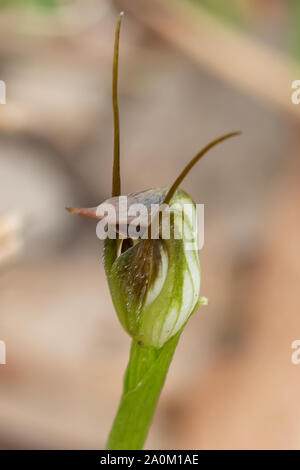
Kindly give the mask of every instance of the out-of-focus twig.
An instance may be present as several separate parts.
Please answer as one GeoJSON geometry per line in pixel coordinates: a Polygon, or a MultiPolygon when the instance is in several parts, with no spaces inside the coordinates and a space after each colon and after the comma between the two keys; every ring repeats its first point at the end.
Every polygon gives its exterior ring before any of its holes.
{"type": "Polygon", "coordinates": [[[239,31],[231,29],[205,12],[202,8],[189,3],[176,0],[153,0],[149,2],[145,0],[117,0],[118,7],[128,11],[138,19],[193,59],[200,67],[204,67],[230,84],[246,93],[263,100],[298,119],[300,118],[300,108],[291,103],[291,84],[293,80],[300,77],[300,70],[298,65],[279,51],[274,49],[239,31]]]}

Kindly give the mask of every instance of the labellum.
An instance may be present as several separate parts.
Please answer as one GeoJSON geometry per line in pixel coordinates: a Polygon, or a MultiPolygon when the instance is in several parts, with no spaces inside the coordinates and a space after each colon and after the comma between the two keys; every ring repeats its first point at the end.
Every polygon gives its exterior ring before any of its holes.
{"type": "MultiPolygon", "coordinates": [[[[122,325],[132,338],[141,346],[145,345],[159,349],[178,332],[182,329],[199,303],[200,281],[200,266],[198,257],[196,207],[191,198],[178,187],[183,179],[203,155],[215,145],[240,133],[234,132],[225,135],[211,142],[192,159],[170,187],[153,189],[127,195],[128,213],[132,204],[141,203],[148,209],[154,204],[159,204],[160,210],[152,217],[140,223],[140,236],[135,238],[128,236],[128,225],[134,222],[134,217],[130,216],[124,218],[118,209],[119,198],[121,194],[120,159],[119,114],[117,96],[118,66],[120,28],[123,15],[121,13],[116,30],[113,69],[114,150],[112,197],[106,200],[104,204],[110,204],[116,208],[115,239],[105,238],[103,258],[108,282],[115,309],[122,325]],[[170,213],[170,238],[163,237],[160,215],[167,208],[170,213]],[[144,238],[145,233],[149,234],[155,222],[158,222],[155,236],[144,238]],[[174,236],[177,232],[182,233],[181,239],[174,236]],[[189,207],[188,213],[185,207],[189,207]]],[[[68,209],[71,213],[101,221],[104,216],[99,214],[102,205],[93,208],[68,209]]]]}

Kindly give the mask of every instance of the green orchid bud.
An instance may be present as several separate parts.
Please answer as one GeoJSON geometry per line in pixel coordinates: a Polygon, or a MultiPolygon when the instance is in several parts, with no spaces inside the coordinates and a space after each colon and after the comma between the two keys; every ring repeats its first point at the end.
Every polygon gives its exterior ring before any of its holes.
{"type": "MultiPolygon", "coordinates": [[[[220,142],[240,133],[234,132],[217,139],[210,143],[191,160],[170,188],[159,188],[128,195],[129,206],[135,202],[142,203],[148,210],[153,202],[159,205],[159,209],[155,216],[142,227],[141,235],[135,238],[128,235],[129,217],[124,221],[118,211],[114,238],[106,238],[104,245],[104,263],[108,282],[114,306],[120,322],[129,335],[140,344],[156,348],[160,348],[182,329],[199,303],[200,283],[200,266],[198,257],[196,205],[187,194],[178,188],[184,178],[201,157],[211,148],[220,142]],[[158,213],[164,213],[166,205],[170,216],[170,236],[164,237],[163,228],[158,213]],[[159,223],[153,238],[151,230],[155,221],[159,223]],[[142,236],[147,233],[147,237],[142,236]]],[[[122,16],[120,16],[116,31],[113,72],[114,149],[112,197],[105,202],[117,207],[121,192],[120,169],[119,115],[117,96],[118,61],[120,28],[122,16]]],[[[82,209],[67,209],[72,213],[102,221],[105,217],[99,214],[97,207],[82,209]]],[[[107,225],[111,224],[108,218],[107,225]]]]}
{"type": "MultiPolygon", "coordinates": [[[[121,324],[132,337],[142,344],[159,348],[182,328],[197,305],[200,289],[200,266],[198,256],[196,229],[196,209],[195,205],[188,195],[178,189],[170,201],[170,238],[146,239],[133,240],[130,245],[127,238],[119,238],[115,240],[106,239],[104,251],[104,262],[112,299],[121,324]],[[185,211],[186,207],[192,208],[187,215],[185,211]],[[175,238],[176,232],[180,238],[175,238]]],[[[155,189],[147,192],[147,199],[153,194],[161,196],[161,204],[166,193],[165,189],[155,189]]],[[[147,201],[145,197],[145,206],[147,201]]]]}

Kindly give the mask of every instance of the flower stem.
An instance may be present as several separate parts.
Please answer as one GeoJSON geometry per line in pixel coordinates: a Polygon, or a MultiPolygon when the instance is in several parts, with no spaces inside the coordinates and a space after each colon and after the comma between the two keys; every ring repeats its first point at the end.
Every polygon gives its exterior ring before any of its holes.
{"type": "Polygon", "coordinates": [[[143,447],[161,390],[163,386],[169,366],[176,348],[180,335],[181,331],[168,341],[162,348],[158,349],[139,345],[134,339],[132,343],[129,361],[124,379],[124,385],[120,405],[109,436],[107,444],[107,450],[137,450],[143,447]]]}

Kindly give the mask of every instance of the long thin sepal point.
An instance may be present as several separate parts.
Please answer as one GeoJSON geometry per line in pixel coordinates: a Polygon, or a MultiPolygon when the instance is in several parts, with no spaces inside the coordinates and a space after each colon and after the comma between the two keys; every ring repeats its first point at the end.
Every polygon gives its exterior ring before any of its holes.
{"type": "Polygon", "coordinates": [[[113,110],[114,122],[114,155],[113,168],[112,191],[112,196],[119,196],[121,193],[120,163],[120,130],[119,119],[118,96],[118,73],[119,51],[119,45],[121,22],[125,13],[121,12],[118,21],[115,34],[114,56],[113,65],[112,93],[113,110]]]}
{"type": "Polygon", "coordinates": [[[221,142],[230,138],[241,134],[241,131],[236,131],[225,135],[218,138],[211,142],[200,151],[188,164],[180,174],[175,181],[169,190],[164,200],[164,204],[168,204],[176,190],[178,188],[182,181],[192,168],[200,159],[203,156],[213,147],[221,142]]]}

